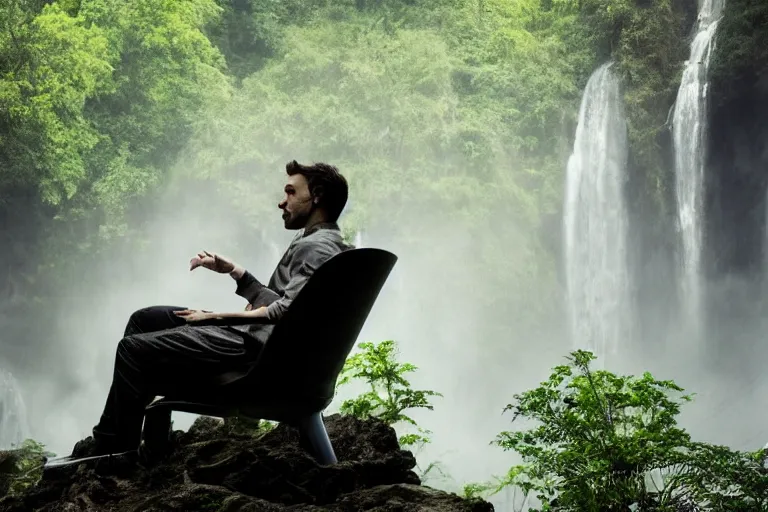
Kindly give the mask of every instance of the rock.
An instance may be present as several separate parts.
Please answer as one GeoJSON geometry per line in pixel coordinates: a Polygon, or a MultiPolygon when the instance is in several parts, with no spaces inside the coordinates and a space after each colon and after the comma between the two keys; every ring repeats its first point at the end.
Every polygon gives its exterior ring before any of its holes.
{"type": "Polygon", "coordinates": [[[456,495],[422,486],[409,484],[392,484],[363,489],[341,497],[331,510],[350,512],[361,510],[393,511],[404,512],[410,511],[429,512],[457,511],[476,512],[485,512],[494,511],[493,506],[489,503],[478,499],[470,500],[463,499],[456,495]]]}
{"type": "Polygon", "coordinates": [[[300,447],[298,431],[283,424],[260,436],[238,431],[214,418],[198,418],[187,433],[176,431],[172,437],[173,449],[168,458],[155,466],[145,468],[128,458],[47,470],[40,482],[20,496],[0,499],[0,512],[58,511],[79,512],[108,510],[118,512],[201,511],[300,511],[310,512],[326,510],[343,512],[365,510],[388,511],[451,511],[484,512],[493,510],[492,505],[481,500],[465,500],[456,495],[422,486],[418,477],[413,471],[416,462],[411,452],[400,449],[395,430],[378,420],[362,420],[333,414],[325,422],[340,463],[326,467],[320,466],[300,447]]]}

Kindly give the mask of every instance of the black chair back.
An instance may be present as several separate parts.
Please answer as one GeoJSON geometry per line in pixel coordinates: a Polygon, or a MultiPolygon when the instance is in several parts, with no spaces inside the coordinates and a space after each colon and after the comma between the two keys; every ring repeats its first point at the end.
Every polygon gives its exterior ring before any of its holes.
{"type": "Polygon", "coordinates": [[[275,397],[284,396],[294,399],[303,397],[315,407],[325,407],[332,400],[338,377],[381,290],[397,260],[396,256],[388,251],[372,248],[349,249],[334,256],[318,268],[306,283],[275,327],[259,356],[248,384],[258,385],[259,391],[275,397]]]}

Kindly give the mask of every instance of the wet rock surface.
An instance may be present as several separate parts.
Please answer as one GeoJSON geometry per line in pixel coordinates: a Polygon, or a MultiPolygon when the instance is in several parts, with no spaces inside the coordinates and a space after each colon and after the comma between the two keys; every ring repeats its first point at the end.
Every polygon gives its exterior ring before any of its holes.
{"type": "Polygon", "coordinates": [[[234,433],[215,418],[199,418],[187,432],[173,432],[173,452],[165,461],[146,468],[127,457],[46,470],[40,482],[22,495],[0,499],[0,512],[59,511],[75,512],[86,511],[146,512],[173,511],[344,511],[453,511],[482,512],[494,510],[489,503],[479,500],[465,500],[455,495],[423,486],[414,471],[415,460],[411,452],[400,449],[393,429],[376,420],[361,421],[350,417],[335,415],[326,418],[327,429],[339,461],[337,465],[322,467],[300,447],[298,431],[282,424],[259,438],[247,433],[234,433]]]}

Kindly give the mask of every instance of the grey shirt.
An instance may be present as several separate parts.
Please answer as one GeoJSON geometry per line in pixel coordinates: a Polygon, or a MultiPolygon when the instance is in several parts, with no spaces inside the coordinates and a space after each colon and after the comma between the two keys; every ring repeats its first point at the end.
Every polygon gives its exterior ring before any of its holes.
{"type": "Polygon", "coordinates": [[[306,282],[318,267],[333,256],[352,247],[346,244],[336,223],[322,223],[314,226],[308,230],[301,230],[292,241],[275,269],[266,287],[247,270],[242,277],[238,279],[236,293],[247,300],[255,308],[266,306],[269,324],[257,324],[245,326],[244,330],[262,341],[266,340],[272,329],[270,324],[277,323],[306,282]]]}

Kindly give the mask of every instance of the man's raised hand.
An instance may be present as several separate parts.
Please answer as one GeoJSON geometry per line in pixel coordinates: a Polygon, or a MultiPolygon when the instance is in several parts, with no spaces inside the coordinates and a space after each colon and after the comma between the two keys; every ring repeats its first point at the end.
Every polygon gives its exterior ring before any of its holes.
{"type": "Polygon", "coordinates": [[[202,251],[190,260],[190,271],[191,271],[199,267],[203,267],[221,274],[230,273],[235,269],[236,265],[229,259],[227,257],[206,251],[202,251]]]}

